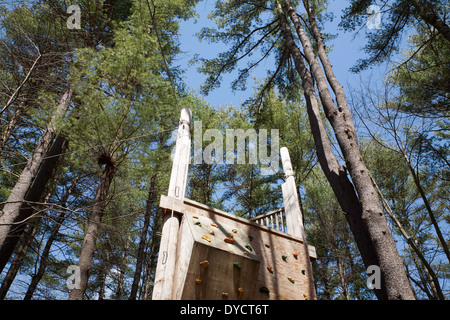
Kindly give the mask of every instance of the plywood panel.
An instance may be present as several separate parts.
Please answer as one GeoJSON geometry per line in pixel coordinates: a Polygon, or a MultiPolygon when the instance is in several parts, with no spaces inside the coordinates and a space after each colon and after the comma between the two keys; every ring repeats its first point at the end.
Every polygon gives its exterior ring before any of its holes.
{"type": "Polygon", "coordinates": [[[177,269],[177,283],[182,283],[184,278],[184,283],[177,287],[176,299],[199,299],[203,300],[220,299],[239,299],[246,300],[254,298],[257,275],[259,268],[259,259],[248,245],[248,237],[242,231],[223,223],[201,216],[196,216],[185,212],[180,236],[179,265],[177,269]],[[228,243],[223,240],[227,238],[233,239],[234,243],[228,243]],[[204,235],[208,237],[206,241],[204,235]]]}

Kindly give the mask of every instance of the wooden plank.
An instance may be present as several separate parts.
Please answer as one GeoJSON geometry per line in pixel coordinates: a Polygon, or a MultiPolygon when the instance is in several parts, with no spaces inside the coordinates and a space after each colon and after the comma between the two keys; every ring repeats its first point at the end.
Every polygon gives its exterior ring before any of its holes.
{"type": "Polygon", "coordinates": [[[284,211],[284,208],[280,208],[257,216],[250,219],[248,220],[253,221],[257,221],[264,217],[274,215],[284,211]]]}
{"type": "MultiPolygon", "coordinates": [[[[160,207],[166,210],[174,210],[174,212],[181,214],[188,212],[202,216],[207,216],[213,219],[225,219],[233,222],[233,223],[253,226],[261,230],[261,232],[267,232],[275,235],[274,236],[286,238],[303,244],[303,240],[293,235],[267,227],[246,219],[239,217],[218,209],[213,208],[190,199],[185,198],[183,201],[165,196],[161,194],[160,207]]],[[[315,249],[309,250],[311,260],[316,260],[315,249]]]]}
{"type": "Polygon", "coordinates": [[[195,216],[187,211],[183,216],[182,229],[180,236],[180,245],[178,253],[176,281],[178,285],[175,287],[174,298],[179,299],[213,299],[218,300],[222,299],[222,291],[227,293],[227,299],[254,299],[255,287],[259,266],[259,258],[245,246],[249,239],[241,230],[225,223],[210,219],[204,216],[195,216]],[[235,240],[233,244],[223,242],[224,238],[230,237],[230,232],[235,240]],[[199,263],[204,261],[208,261],[206,267],[199,263]],[[238,291],[240,287],[244,293],[240,296],[238,291]],[[209,237],[210,242],[204,239],[205,235],[209,237]],[[239,268],[233,266],[237,261],[239,268]],[[201,283],[196,283],[197,278],[201,283]]]}
{"type": "Polygon", "coordinates": [[[256,289],[257,277],[260,266],[260,262],[250,259],[246,259],[242,256],[237,256],[227,251],[219,250],[200,242],[195,242],[193,249],[189,267],[187,271],[186,279],[181,298],[183,300],[253,300],[257,291],[256,289]],[[207,260],[209,264],[207,268],[203,267],[199,262],[207,260]],[[239,269],[233,266],[238,262],[239,269]],[[238,293],[240,288],[243,294],[238,293]]]}
{"type": "Polygon", "coordinates": [[[236,255],[241,255],[248,259],[253,259],[259,261],[258,257],[251,251],[244,246],[249,242],[248,235],[239,228],[237,228],[233,225],[204,216],[198,215],[188,212],[184,213],[184,219],[189,226],[193,236],[194,240],[208,246],[211,246],[220,250],[226,251],[236,255]],[[230,238],[234,241],[232,244],[224,241],[225,238],[230,238]],[[205,240],[202,238],[205,234],[208,237],[210,241],[205,240]],[[215,226],[214,226],[210,223],[215,223],[215,226]],[[210,234],[211,230],[214,234],[210,234]]]}

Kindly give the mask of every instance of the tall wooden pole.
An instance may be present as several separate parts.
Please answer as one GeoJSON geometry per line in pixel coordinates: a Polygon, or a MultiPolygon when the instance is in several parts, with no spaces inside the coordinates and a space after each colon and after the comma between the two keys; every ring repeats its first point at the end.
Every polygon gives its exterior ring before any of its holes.
{"type": "Polygon", "coordinates": [[[282,190],[284,206],[285,207],[286,223],[288,233],[293,235],[299,237],[306,243],[306,238],[303,224],[302,213],[300,208],[298,196],[295,182],[294,173],[291,162],[288,150],[285,146],[280,149],[280,153],[282,162],[283,170],[285,174],[285,183],[282,184],[282,190]]]}
{"type": "MultiPolygon", "coordinates": [[[[156,271],[152,300],[172,300],[173,282],[175,275],[176,255],[179,226],[180,225],[178,215],[172,211],[164,212],[164,221],[156,271]]],[[[187,178],[191,147],[190,127],[192,116],[190,108],[184,108],[181,112],[175,151],[170,181],[169,185],[168,196],[178,199],[183,200],[186,192],[187,178]]]]}
{"type": "Polygon", "coordinates": [[[288,150],[286,147],[280,148],[280,154],[282,162],[283,170],[285,174],[285,183],[282,184],[282,188],[283,200],[285,209],[286,223],[288,233],[300,238],[304,244],[299,248],[300,254],[304,256],[306,262],[305,267],[306,274],[310,279],[305,288],[309,297],[315,300],[316,294],[312,277],[313,272],[306,239],[306,235],[303,223],[303,215],[300,207],[296,184],[295,183],[294,173],[291,162],[288,150]]]}

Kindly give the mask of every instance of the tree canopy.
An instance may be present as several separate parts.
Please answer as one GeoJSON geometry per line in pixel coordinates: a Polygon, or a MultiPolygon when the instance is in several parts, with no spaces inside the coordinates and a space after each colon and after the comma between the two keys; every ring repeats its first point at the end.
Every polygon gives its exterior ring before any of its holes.
{"type": "Polygon", "coordinates": [[[448,27],[448,4],[444,1],[395,0],[391,1],[347,1],[338,22],[343,32],[365,32],[364,48],[355,54],[353,72],[386,67],[385,76],[374,85],[364,80],[348,89],[334,69],[330,54],[335,31],[327,28],[332,15],[328,1],[314,0],[241,1],[152,0],[58,1],[35,0],[0,3],[0,299],[88,299],[147,300],[152,298],[163,220],[159,202],[161,195],[167,195],[180,112],[185,106],[192,110],[191,136],[210,130],[217,134],[192,143],[204,151],[201,163],[190,162],[186,198],[250,219],[283,206],[281,187],[284,177],[281,166],[270,174],[264,174],[265,161],[250,162],[252,142],[244,139],[245,163],[205,162],[205,154],[218,161],[220,154],[210,144],[226,146],[226,134],[229,129],[253,130],[258,134],[267,129],[268,153],[276,131],[280,147],[288,147],[308,241],[317,251],[317,260],[312,264],[318,299],[362,300],[367,299],[448,299],[450,199],[449,118],[450,31],[448,27]],[[198,14],[199,6],[208,6],[211,26],[202,28],[196,38],[220,49],[215,57],[199,54],[190,59],[205,80],[200,88],[192,88],[184,73],[188,66],[179,63],[180,57],[187,54],[180,39],[183,21],[191,23],[198,14]],[[224,74],[233,76],[230,90],[242,96],[240,105],[215,105],[207,101],[209,92],[221,87],[224,74]],[[383,270],[383,288],[373,290],[366,283],[369,265],[380,265],[383,270]],[[366,28],[370,5],[378,5],[383,16],[379,30],[366,28]],[[67,28],[68,5],[75,5],[81,12],[80,30],[67,28]],[[81,274],[80,288],[71,287],[67,280],[78,267],[81,274]],[[263,65],[267,72],[256,76],[254,71],[263,65]]]}

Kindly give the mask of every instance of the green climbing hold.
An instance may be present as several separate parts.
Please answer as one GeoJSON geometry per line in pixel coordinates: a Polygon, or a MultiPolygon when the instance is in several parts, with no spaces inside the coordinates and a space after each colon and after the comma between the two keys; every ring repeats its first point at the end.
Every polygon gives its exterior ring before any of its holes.
{"type": "Polygon", "coordinates": [[[284,261],[286,261],[287,257],[286,255],[282,255],[283,262],[284,261]]]}
{"type": "Polygon", "coordinates": [[[252,247],[247,243],[245,246],[249,251],[253,251],[252,247]]]}
{"type": "Polygon", "coordinates": [[[253,240],[253,236],[249,235],[248,237],[251,242],[253,240]]]}
{"type": "Polygon", "coordinates": [[[266,287],[262,286],[264,287],[262,287],[258,290],[262,293],[269,294],[270,292],[270,290],[266,287]]]}
{"type": "Polygon", "coordinates": [[[236,268],[239,269],[241,269],[241,267],[239,263],[240,262],[236,262],[232,265],[236,268]]]}
{"type": "Polygon", "coordinates": [[[197,221],[199,222],[195,222],[194,224],[200,227],[202,226],[201,223],[202,222],[197,221]]]}

